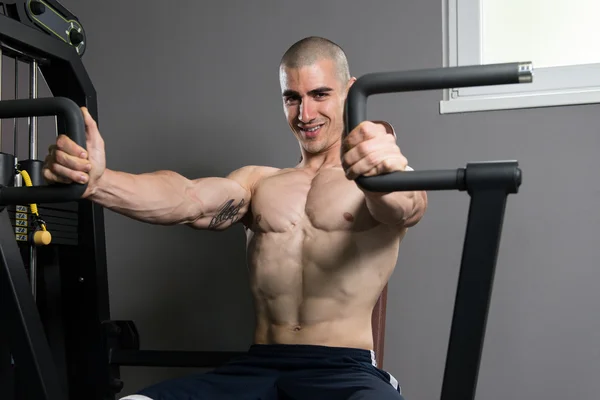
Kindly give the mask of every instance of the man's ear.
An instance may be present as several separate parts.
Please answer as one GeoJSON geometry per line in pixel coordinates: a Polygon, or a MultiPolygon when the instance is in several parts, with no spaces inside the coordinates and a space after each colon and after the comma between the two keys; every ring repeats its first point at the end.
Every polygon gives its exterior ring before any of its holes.
{"type": "Polygon", "coordinates": [[[356,82],[357,78],[355,77],[351,77],[349,81],[347,86],[347,90],[349,90],[352,85],[356,82]]]}

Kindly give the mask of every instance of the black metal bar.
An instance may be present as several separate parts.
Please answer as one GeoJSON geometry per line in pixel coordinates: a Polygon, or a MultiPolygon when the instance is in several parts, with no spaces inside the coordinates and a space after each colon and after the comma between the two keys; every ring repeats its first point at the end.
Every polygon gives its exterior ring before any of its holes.
{"type": "MultiPolygon", "coordinates": [[[[361,76],[350,88],[346,104],[346,135],[367,118],[367,99],[370,95],[388,93],[393,93],[463,87],[484,86],[525,83],[531,82],[533,78],[533,70],[531,62],[514,62],[497,64],[427,69],[407,71],[386,72],[372,73],[361,76]]],[[[369,177],[360,176],[355,180],[358,185],[373,191],[384,191],[383,186],[393,191],[399,191],[401,187],[424,186],[425,181],[430,188],[422,190],[448,190],[454,184],[451,171],[411,171],[407,172],[396,172],[384,175],[369,177]]]]}
{"type": "MultiPolygon", "coordinates": [[[[43,323],[44,323],[47,340],[51,345],[51,349],[55,365],[57,370],[61,385],[66,388],[68,387],[68,371],[66,359],[66,349],[68,345],[65,339],[65,333],[63,309],[64,299],[62,298],[61,269],[58,260],[58,254],[59,250],[57,246],[41,246],[37,249],[39,265],[44,266],[39,270],[40,282],[38,286],[37,301],[43,323]]],[[[53,234],[53,241],[57,238],[53,234]]]]}
{"type": "Polygon", "coordinates": [[[361,76],[351,87],[348,95],[347,112],[348,127],[350,131],[366,119],[366,105],[368,96],[376,94],[408,92],[464,87],[488,86],[509,84],[530,83],[533,78],[533,69],[531,61],[507,63],[453,67],[371,73],[361,76]]]}
{"type": "Polygon", "coordinates": [[[29,390],[35,394],[35,399],[53,400],[68,399],[60,386],[49,345],[46,339],[43,325],[31,292],[29,282],[9,218],[7,209],[3,209],[0,213],[0,260],[2,267],[0,274],[0,295],[4,306],[2,311],[6,318],[7,323],[1,328],[8,333],[10,346],[17,368],[23,370],[29,378],[29,390]]]}
{"type": "Polygon", "coordinates": [[[170,351],[148,350],[134,350],[116,349],[111,352],[110,363],[114,365],[127,366],[162,367],[203,368],[211,368],[220,366],[233,359],[248,354],[244,352],[194,351],[170,351]]]}
{"type": "Polygon", "coordinates": [[[441,395],[441,400],[450,400],[459,399],[470,400],[475,398],[481,355],[484,343],[485,333],[504,215],[507,193],[505,189],[501,188],[494,190],[479,190],[473,184],[469,214],[458,283],[441,395]]]}
{"type": "MultiPolygon", "coordinates": [[[[66,125],[65,134],[75,141],[82,148],[86,149],[86,138],[85,127],[81,110],[74,101],[63,97],[52,97],[48,98],[7,100],[0,101],[0,118],[19,118],[31,116],[58,116],[63,117],[66,125]]],[[[75,183],[67,185],[60,185],[20,187],[0,187],[0,205],[16,204],[49,203],[66,202],[80,199],[87,187],[87,183],[75,183]]]]}
{"type": "Polygon", "coordinates": [[[361,187],[367,190],[375,192],[387,192],[400,191],[423,190],[431,191],[444,190],[465,190],[465,168],[461,168],[454,170],[439,170],[411,171],[400,179],[394,174],[387,174],[376,177],[379,179],[366,179],[362,181],[361,187]]]}
{"type": "MultiPolygon", "coordinates": [[[[67,327],[70,352],[70,383],[72,399],[108,400],[114,398],[116,391],[111,385],[112,380],[121,376],[118,366],[108,364],[108,342],[101,323],[110,319],[110,308],[106,252],[104,212],[102,206],[84,199],[79,204],[79,234],[78,245],[75,250],[61,252],[60,262],[63,267],[63,297],[69,302],[63,311],[69,318],[67,327]]],[[[96,116],[96,109],[90,108],[91,115],[96,116]]]]}
{"type": "MultiPolygon", "coordinates": [[[[0,329],[0,392],[2,395],[3,400],[15,400],[15,382],[13,361],[9,343],[9,338],[4,329],[0,329]]],[[[5,315],[1,314],[0,317],[1,326],[3,327],[7,326],[8,321],[5,315]]]]}

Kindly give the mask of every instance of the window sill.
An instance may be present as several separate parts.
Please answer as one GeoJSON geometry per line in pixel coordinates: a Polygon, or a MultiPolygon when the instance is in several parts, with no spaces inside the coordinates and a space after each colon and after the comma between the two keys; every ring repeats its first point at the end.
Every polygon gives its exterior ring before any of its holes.
{"type": "Polygon", "coordinates": [[[566,91],[544,92],[515,93],[509,94],[483,96],[470,96],[447,100],[449,97],[449,90],[444,91],[446,100],[440,101],[439,108],[440,114],[445,114],[502,110],[547,107],[578,105],[600,103],[600,88],[593,88],[593,89],[566,91]]]}

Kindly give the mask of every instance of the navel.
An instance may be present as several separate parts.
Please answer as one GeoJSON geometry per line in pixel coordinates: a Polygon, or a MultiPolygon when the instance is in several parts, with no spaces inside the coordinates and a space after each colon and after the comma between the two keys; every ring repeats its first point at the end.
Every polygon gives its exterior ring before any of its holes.
{"type": "Polygon", "coordinates": [[[354,216],[351,214],[347,212],[343,214],[344,219],[349,222],[353,222],[354,220],[354,216]]]}

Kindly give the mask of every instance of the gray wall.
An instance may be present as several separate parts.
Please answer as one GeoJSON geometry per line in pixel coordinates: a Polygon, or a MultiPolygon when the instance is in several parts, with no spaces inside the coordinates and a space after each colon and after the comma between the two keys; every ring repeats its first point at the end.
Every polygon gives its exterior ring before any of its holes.
{"type": "MultiPolygon", "coordinates": [[[[324,35],[346,48],[354,76],[374,71],[437,67],[442,65],[441,4],[440,0],[351,2],[341,0],[292,2],[214,2],[180,1],[175,3],[139,1],[107,2],[64,0],[64,4],[81,18],[90,40],[84,60],[98,92],[100,125],[106,143],[109,168],[134,172],[171,169],[190,177],[220,175],[250,163],[283,167],[295,164],[299,150],[285,123],[280,101],[277,71],[278,58],[291,43],[307,35],[324,35]]],[[[397,127],[399,145],[415,169],[457,168],[472,160],[518,159],[525,173],[521,193],[509,197],[480,377],[478,399],[498,400],[508,398],[549,399],[596,399],[600,366],[599,269],[600,244],[596,232],[600,222],[597,155],[600,150],[598,105],[508,111],[442,116],[438,114],[439,92],[379,96],[370,100],[369,117],[387,119],[397,127]]],[[[244,349],[251,341],[253,314],[244,261],[244,241],[242,229],[213,233],[145,225],[106,211],[106,230],[113,319],[135,319],[141,332],[143,347],[159,349],[244,349]]],[[[468,205],[467,194],[455,192],[430,192],[430,209],[422,222],[409,233],[401,250],[397,269],[390,282],[385,367],[401,381],[407,399],[437,399],[439,395],[468,205]]],[[[125,392],[190,371],[124,367],[125,392]]]]}

